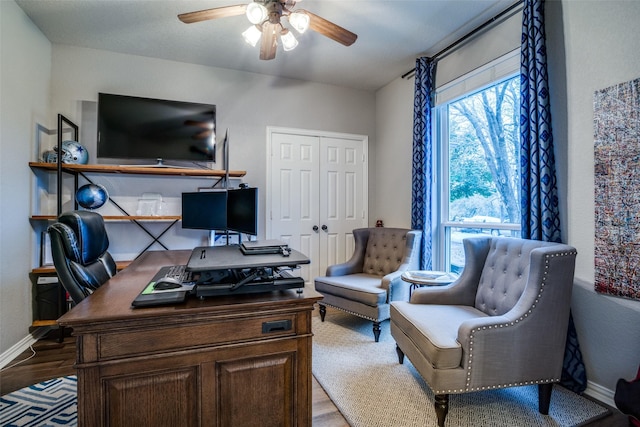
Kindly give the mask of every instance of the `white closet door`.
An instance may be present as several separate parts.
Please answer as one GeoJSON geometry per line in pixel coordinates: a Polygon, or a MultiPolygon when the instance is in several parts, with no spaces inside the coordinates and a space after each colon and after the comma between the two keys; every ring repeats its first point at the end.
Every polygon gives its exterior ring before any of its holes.
{"type": "Polygon", "coordinates": [[[303,253],[312,260],[312,264],[303,267],[300,276],[304,278],[307,285],[313,279],[317,266],[315,262],[319,257],[319,232],[313,229],[319,224],[319,184],[318,180],[319,172],[319,145],[317,137],[282,133],[273,133],[271,137],[271,179],[268,191],[266,195],[271,212],[267,212],[267,230],[268,238],[280,239],[288,243],[290,247],[303,253]],[[269,233],[269,222],[271,226],[269,233]]]}
{"type": "Polygon", "coordinates": [[[340,138],[320,137],[320,225],[321,229],[319,266],[323,269],[318,273],[323,276],[326,266],[346,261],[352,255],[354,246],[352,230],[356,228],[367,226],[366,200],[367,186],[364,170],[365,159],[362,141],[340,138]]]}
{"type": "Polygon", "coordinates": [[[312,285],[314,278],[325,274],[326,266],[346,261],[353,252],[352,229],[368,226],[367,203],[367,142],[367,137],[286,129],[269,129],[267,141],[270,145],[269,182],[266,196],[267,214],[266,237],[282,240],[311,259],[311,264],[304,267],[300,273],[307,285],[312,285]]]}

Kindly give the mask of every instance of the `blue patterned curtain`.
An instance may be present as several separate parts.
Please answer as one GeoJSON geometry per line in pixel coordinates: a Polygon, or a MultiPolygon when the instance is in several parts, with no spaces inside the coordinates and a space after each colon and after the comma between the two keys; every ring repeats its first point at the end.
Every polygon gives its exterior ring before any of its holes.
{"type": "MultiPolygon", "coordinates": [[[[556,242],[561,242],[560,218],[559,214],[553,140],[551,122],[545,38],[544,13],[544,0],[524,0],[522,37],[521,42],[521,204],[521,215],[522,237],[537,240],[556,242]]],[[[586,374],[572,316],[570,317],[561,383],[564,387],[579,393],[586,389],[586,374]]]]}
{"type": "Polygon", "coordinates": [[[555,168],[554,149],[551,122],[546,55],[544,27],[544,0],[525,0],[523,12],[523,27],[521,51],[521,201],[521,224],[523,237],[544,241],[561,242],[561,236],[555,168]]]}
{"type": "Polygon", "coordinates": [[[416,58],[415,79],[414,114],[413,139],[412,202],[412,208],[411,229],[421,230],[423,235],[421,249],[420,268],[428,270],[432,269],[432,214],[432,177],[433,173],[432,166],[432,136],[431,113],[433,102],[432,96],[435,77],[436,62],[426,57],[416,58]]]}

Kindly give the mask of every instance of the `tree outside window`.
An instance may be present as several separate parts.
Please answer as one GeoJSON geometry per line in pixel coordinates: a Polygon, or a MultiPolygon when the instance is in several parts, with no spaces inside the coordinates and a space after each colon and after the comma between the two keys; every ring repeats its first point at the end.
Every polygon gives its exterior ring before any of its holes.
{"type": "Polygon", "coordinates": [[[515,76],[438,107],[446,116],[446,132],[443,136],[443,153],[448,156],[445,163],[448,186],[443,189],[443,233],[447,242],[445,258],[453,271],[458,271],[464,264],[462,239],[475,235],[519,236],[520,209],[519,196],[519,113],[520,99],[519,76],[515,76]]]}

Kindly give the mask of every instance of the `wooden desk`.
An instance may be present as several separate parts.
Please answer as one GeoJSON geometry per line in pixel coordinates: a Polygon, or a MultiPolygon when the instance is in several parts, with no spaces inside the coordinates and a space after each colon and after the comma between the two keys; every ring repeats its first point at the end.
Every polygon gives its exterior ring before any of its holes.
{"type": "Polygon", "coordinates": [[[159,251],[145,253],[87,298],[59,319],[61,325],[73,328],[77,341],[78,401],[78,420],[79,426],[299,426],[311,426],[311,357],[312,345],[311,314],[314,304],[323,297],[309,288],[299,295],[293,290],[267,293],[192,299],[175,306],[134,309],[129,305],[162,265],[186,264],[190,251],[159,251]]]}

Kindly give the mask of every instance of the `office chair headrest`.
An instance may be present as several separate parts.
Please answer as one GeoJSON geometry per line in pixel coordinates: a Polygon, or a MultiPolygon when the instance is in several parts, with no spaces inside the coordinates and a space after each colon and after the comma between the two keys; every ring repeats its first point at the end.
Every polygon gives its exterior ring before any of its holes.
{"type": "Polygon", "coordinates": [[[58,222],[63,224],[70,228],[72,232],[63,241],[68,258],[80,264],[85,265],[94,261],[104,253],[109,248],[109,243],[102,216],[96,212],[86,211],[73,211],[63,213],[58,217],[58,222]]]}

